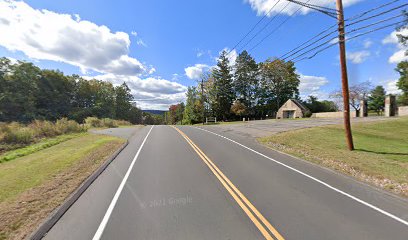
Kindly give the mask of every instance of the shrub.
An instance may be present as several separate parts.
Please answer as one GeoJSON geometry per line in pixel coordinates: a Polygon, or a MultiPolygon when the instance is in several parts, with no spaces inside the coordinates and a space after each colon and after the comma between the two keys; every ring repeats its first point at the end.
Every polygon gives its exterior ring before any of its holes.
{"type": "Polygon", "coordinates": [[[34,120],[31,124],[28,125],[28,127],[32,129],[34,132],[35,137],[40,137],[38,138],[45,137],[52,137],[61,134],[56,127],[55,124],[49,121],[34,120]]]}
{"type": "Polygon", "coordinates": [[[84,126],[82,126],[75,121],[71,120],[68,120],[67,118],[63,118],[56,121],[55,126],[59,133],[61,134],[70,133],[74,133],[86,131],[86,127],[84,126]]]}
{"type": "Polygon", "coordinates": [[[4,136],[3,135],[3,140],[5,143],[9,143],[26,144],[31,143],[34,139],[34,131],[31,129],[27,127],[21,127],[23,128],[19,128],[13,129],[9,128],[7,131],[3,132],[4,136]]]}
{"type": "Polygon", "coordinates": [[[129,121],[121,120],[115,120],[116,124],[119,126],[128,126],[132,125],[129,121]]]}
{"type": "Polygon", "coordinates": [[[115,120],[113,120],[109,118],[104,118],[103,120],[102,118],[102,123],[104,127],[113,128],[119,127],[118,126],[115,120]]]}
{"type": "Polygon", "coordinates": [[[87,117],[85,120],[85,124],[89,126],[90,127],[103,127],[103,124],[101,120],[95,117],[87,117]]]}

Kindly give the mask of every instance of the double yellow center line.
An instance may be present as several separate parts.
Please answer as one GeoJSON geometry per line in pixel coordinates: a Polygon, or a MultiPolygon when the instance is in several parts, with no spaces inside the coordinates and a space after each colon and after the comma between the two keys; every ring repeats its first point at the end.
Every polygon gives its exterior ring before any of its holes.
{"type": "Polygon", "coordinates": [[[285,240],[279,233],[259,211],[255,207],[222,172],[204,153],[189,137],[176,127],[172,126],[172,127],[179,132],[209,168],[242,209],[259,230],[266,239],[270,239],[285,240]],[[275,237],[273,239],[272,235],[275,237]]]}

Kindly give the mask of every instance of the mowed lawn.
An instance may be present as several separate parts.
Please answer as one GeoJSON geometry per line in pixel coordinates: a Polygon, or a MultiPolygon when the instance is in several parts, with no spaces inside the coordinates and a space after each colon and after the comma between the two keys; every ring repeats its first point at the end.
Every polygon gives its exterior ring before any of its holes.
{"type": "Polygon", "coordinates": [[[123,139],[109,136],[86,133],[74,138],[34,153],[5,162],[0,163],[0,239],[22,239],[27,237],[49,213],[63,202],[67,196],[71,193],[114,152],[126,141],[123,139]]]}
{"type": "Polygon", "coordinates": [[[356,151],[348,151],[346,147],[343,125],[336,125],[291,131],[263,138],[257,139],[262,143],[268,146],[315,163],[337,170],[393,192],[408,197],[408,117],[378,122],[364,123],[357,123],[352,125],[354,140],[356,151]]]}

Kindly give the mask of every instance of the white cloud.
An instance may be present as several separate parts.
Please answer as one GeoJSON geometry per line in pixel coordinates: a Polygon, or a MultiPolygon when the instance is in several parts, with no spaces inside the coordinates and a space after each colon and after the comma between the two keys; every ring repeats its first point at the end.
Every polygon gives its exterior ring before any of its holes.
{"type": "Polygon", "coordinates": [[[208,58],[213,58],[212,53],[212,51],[210,50],[203,50],[198,48],[194,51],[196,51],[196,57],[199,58],[206,56],[210,57],[208,58]]]}
{"type": "Polygon", "coordinates": [[[148,73],[151,75],[152,74],[157,71],[156,70],[154,67],[151,67],[148,73]]]}
{"type": "Polygon", "coordinates": [[[190,79],[195,80],[199,79],[204,72],[205,71],[211,68],[209,67],[211,66],[204,64],[196,64],[193,66],[191,66],[184,69],[185,71],[186,76],[190,79]]]}
{"type": "Polygon", "coordinates": [[[142,39],[138,39],[136,43],[137,43],[137,45],[145,47],[147,47],[147,44],[145,43],[144,42],[142,39]]]}
{"type": "Polygon", "coordinates": [[[397,85],[396,85],[398,80],[388,80],[386,81],[382,81],[381,83],[384,87],[386,91],[387,94],[400,94],[401,92],[402,91],[398,89],[397,85]]]}
{"type": "Polygon", "coordinates": [[[0,45],[11,51],[21,51],[30,58],[41,60],[49,60],[62,62],[77,66],[84,72],[92,70],[102,73],[108,73],[126,75],[135,75],[148,71],[145,66],[136,59],[128,55],[130,43],[129,34],[122,32],[112,32],[108,27],[83,20],[77,15],[61,14],[46,10],[40,10],[34,9],[27,4],[21,1],[12,1],[0,0],[0,45]]]}
{"type": "Polygon", "coordinates": [[[179,74],[175,73],[173,74],[172,75],[172,81],[178,81],[179,79],[179,74]]]}
{"type": "Polygon", "coordinates": [[[405,45],[404,47],[401,43],[399,43],[397,35],[400,34],[405,36],[408,35],[408,28],[406,28],[399,31],[394,31],[385,38],[383,39],[382,43],[385,44],[392,44],[396,46],[397,47],[397,51],[391,56],[390,57],[388,61],[390,63],[399,63],[399,62],[408,60],[408,56],[405,55],[405,53],[408,49],[405,45]]]}
{"type": "Polygon", "coordinates": [[[132,35],[136,37],[138,36],[138,33],[136,31],[132,31],[131,34],[132,35]]]}
{"type": "Polygon", "coordinates": [[[91,79],[93,78],[101,80],[110,82],[115,85],[121,85],[124,81],[128,85],[131,90],[134,97],[137,103],[137,106],[143,109],[147,109],[166,110],[170,105],[179,103],[185,100],[185,94],[187,90],[187,87],[179,83],[174,82],[163,79],[150,77],[143,79],[136,76],[125,76],[110,74],[106,74],[93,77],[84,77],[87,79],[91,79]]]}
{"type": "Polygon", "coordinates": [[[346,57],[349,60],[353,63],[355,64],[359,64],[363,62],[368,59],[368,58],[371,54],[370,52],[366,50],[362,50],[362,51],[351,52],[347,52],[346,57]]]}
{"type": "MultiPolygon", "coordinates": [[[[251,8],[257,12],[257,15],[263,15],[269,12],[270,9],[276,4],[272,11],[267,15],[270,17],[278,13],[283,9],[282,13],[287,15],[291,15],[298,10],[300,6],[297,4],[286,1],[279,1],[276,5],[277,0],[244,0],[251,5],[251,8]]],[[[321,6],[335,8],[335,4],[334,1],[320,1],[318,4],[321,6]]],[[[344,7],[347,7],[356,3],[363,1],[364,0],[343,0],[344,7]]],[[[300,10],[301,14],[306,14],[314,10],[310,9],[304,7],[300,10]]]]}
{"type": "Polygon", "coordinates": [[[205,51],[198,49],[196,54],[197,58],[199,58],[205,54],[205,51]]]}
{"type": "Polygon", "coordinates": [[[363,45],[365,49],[367,49],[371,47],[373,43],[370,39],[366,39],[363,41],[363,45]]]}
{"type": "Polygon", "coordinates": [[[320,99],[327,99],[328,94],[323,92],[320,88],[328,84],[329,82],[326,77],[316,76],[311,76],[300,74],[300,83],[299,88],[300,94],[302,98],[306,98],[310,95],[316,96],[320,99]]]}

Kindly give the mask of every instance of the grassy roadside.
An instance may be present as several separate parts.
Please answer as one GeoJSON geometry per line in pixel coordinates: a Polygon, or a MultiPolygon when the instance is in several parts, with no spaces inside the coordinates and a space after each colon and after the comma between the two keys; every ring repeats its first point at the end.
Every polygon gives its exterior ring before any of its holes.
{"type": "Polygon", "coordinates": [[[49,213],[63,202],[68,195],[73,191],[96,169],[115,151],[120,147],[125,140],[109,136],[85,133],[74,138],[25,156],[17,158],[11,161],[0,163],[0,239],[21,239],[26,238],[49,213]]]}
{"type": "Polygon", "coordinates": [[[267,146],[324,166],[352,176],[369,183],[401,195],[408,198],[408,117],[387,121],[367,123],[357,123],[352,125],[356,151],[349,152],[346,148],[344,136],[344,131],[341,125],[335,125],[298,130],[283,133],[263,138],[259,138],[258,141],[267,146]]]}
{"type": "Polygon", "coordinates": [[[76,133],[72,134],[66,134],[62,135],[52,138],[47,138],[43,139],[39,142],[22,148],[18,148],[18,149],[5,152],[4,154],[0,155],[0,163],[8,161],[15,159],[19,157],[25,156],[33,153],[50,147],[71,139],[81,136],[85,135],[85,133],[76,133]]]}

